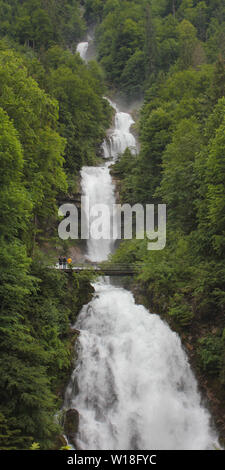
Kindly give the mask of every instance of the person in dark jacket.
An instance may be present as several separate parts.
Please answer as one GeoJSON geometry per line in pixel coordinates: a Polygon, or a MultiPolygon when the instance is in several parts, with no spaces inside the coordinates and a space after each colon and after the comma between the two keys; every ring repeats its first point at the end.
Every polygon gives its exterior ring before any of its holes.
{"type": "Polygon", "coordinates": [[[62,269],[63,267],[63,258],[61,255],[59,258],[59,269],[62,269]]]}
{"type": "Polygon", "coordinates": [[[65,256],[63,259],[63,268],[66,269],[67,267],[67,259],[65,256]]]}

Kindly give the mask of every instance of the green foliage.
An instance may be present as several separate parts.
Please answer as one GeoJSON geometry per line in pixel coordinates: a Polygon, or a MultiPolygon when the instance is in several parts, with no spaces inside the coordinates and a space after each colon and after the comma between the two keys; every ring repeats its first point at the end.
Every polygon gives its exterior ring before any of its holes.
{"type": "Polygon", "coordinates": [[[58,46],[49,49],[45,56],[44,60],[48,69],[48,74],[46,84],[49,93],[56,98],[59,103],[59,131],[62,136],[66,138],[67,144],[65,151],[65,166],[68,174],[71,175],[78,171],[84,164],[93,164],[96,160],[96,155],[100,150],[100,146],[104,138],[106,128],[109,127],[112,114],[107,101],[102,98],[103,91],[101,72],[96,63],[92,62],[88,67],[82,62],[78,54],[74,56],[72,53],[63,50],[58,46]]]}
{"type": "Polygon", "coordinates": [[[145,76],[145,57],[143,51],[137,49],[135,53],[129,58],[123,71],[121,77],[121,88],[127,92],[131,94],[138,95],[142,92],[142,86],[143,80],[145,76]]]}
{"type": "Polygon", "coordinates": [[[217,4],[212,6],[211,2],[186,0],[169,1],[161,0],[155,1],[141,0],[135,1],[109,0],[105,3],[100,0],[85,0],[85,15],[88,21],[99,23],[97,30],[97,38],[99,59],[105,70],[108,81],[124,91],[129,97],[139,94],[148,88],[162,72],[168,72],[172,66],[179,70],[184,70],[190,67],[198,67],[206,62],[207,58],[213,63],[219,53],[224,57],[224,26],[225,10],[222,0],[218,0],[217,4]]]}
{"type": "MultiPolygon", "coordinates": [[[[0,324],[0,357],[1,385],[0,389],[1,411],[7,421],[8,429],[8,446],[22,449],[27,448],[29,440],[37,440],[43,449],[51,447],[53,440],[60,429],[53,416],[61,404],[55,392],[60,389],[67,379],[71,363],[71,348],[68,335],[70,322],[74,320],[80,306],[81,301],[85,302],[83,281],[77,282],[74,278],[68,279],[67,275],[56,271],[47,269],[50,260],[42,260],[41,254],[37,252],[37,257],[30,267],[30,261],[26,256],[26,250],[22,245],[15,242],[13,244],[1,243],[0,298],[1,305],[0,324]]],[[[86,278],[86,298],[88,283],[86,278]]]]}
{"type": "Polygon", "coordinates": [[[6,236],[10,238],[16,235],[20,232],[26,230],[26,224],[29,220],[30,212],[32,206],[27,192],[22,181],[22,174],[24,162],[23,155],[23,151],[16,131],[12,123],[5,112],[0,107],[0,161],[1,159],[0,176],[1,183],[0,194],[1,217],[0,226],[0,232],[2,236],[6,236]]]}
{"type": "Polygon", "coordinates": [[[195,223],[194,202],[196,198],[196,183],[193,168],[193,164],[196,153],[201,149],[201,133],[197,122],[193,119],[185,120],[180,121],[175,132],[173,134],[173,140],[167,147],[163,155],[162,170],[162,178],[160,186],[157,193],[161,197],[163,202],[168,204],[169,210],[169,217],[174,226],[189,232],[195,227],[195,223]]]}
{"type": "Polygon", "coordinates": [[[24,1],[0,1],[1,27],[1,36],[6,36],[0,43],[0,176],[1,180],[0,199],[1,216],[0,221],[0,372],[1,376],[0,395],[0,449],[10,450],[23,449],[52,449],[56,437],[61,430],[54,417],[61,405],[61,393],[70,372],[73,349],[73,338],[70,331],[70,324],[74,322],[81,307],[91,298],[92,290],[90,283],[92,276],[87,273],[69,276],[48,267],[56,262],[48,254],[44,256],[37,246],[45,247],[45,252],[51,251],[51,239],[57,220],[57,201],[68,190],[67,173],[73,185],[81,165],[94,162],[111,118],[111,109],[103,96],[103,73],[96,63],[85,65],[78,55],[63,47],[75,44],[85,30],[83,21],[80,17],[77,1],[40,0],[24,1]]]}
{"type": "Polygon", "coordinates": [[[54,407],[54,398],[49,388],[49,378],[46,373],[46,363],[47,355],[38,342],[33,338],[25,316],[29,296],[35,291],[35,284],[28,272],[29,266],[29,261],[26,257],[25,249],[17,243],[11,245],[1,243],[1,287],[0,291],[1,305],[0,331],[1,341],[1,354],[0,367],[2,380],[0,392],[1,400],[1,409],[4,415],[9,419],[16,417],[17,427],[24,436],[31,436],[36,433],[41,437],[47,439],[52,432],[53,425],[50,425],[51,417],[54,407]]]}
{"type": "Polygon", "coordinates": [[[16,428],[17,424],[16,423],[16,418],[7,419],[1,412],[0,414],[0,449],[3,450],[16,450],[21,447],[21,444],[24,448],[28,449],[31,442],[31,438],[21,435],[21,430],[16,428]]]}
{"type": "Polygon", "coordinates": [[[209,230],[211,231],[212,235],[213,246],[217,253],[221,255],[225,253],[224,235],[225,233],[224,201],[225,179],[224,151],[225,147],[225,120],[217,129],[215,138],[210,141],[206,170],[206,181],[208,185],[206,196],[208,208],[209,230]]]}
{"type": "Polygon", "coordinates": [[[198,350],[199,362],[204,371],[211,375],[218,375],[222,368],[223,360],[223,356],[225,353],[225,344],[223,338],[213,335],[207,335],[207,336],[200,338],[198,342],[199,343],[198,350]]]}
{"type": "MultiPolygon", "coordinates": [[[[11,50],[0,51],[0,62],[1,66],[0,79],[1,92],[0,101],[0,105],[8,115],[13,122],[23,155],[22,167],[20,171],[22,176],[25,189],[28,191],[30,200],[33,207],[33,216],[42,218],[45,222],[53,211],[58,191],[65,191],[67,186],[65,173],[63,167],[64,160],[62,155],[65,147],[65,141],[57,132],[58,106],[57,102],[51,98],[40,88],[35,80],[29,76],[21,58],[11,50]]],[[[35,231],[35,227],[31,227],[31,233],[35,231]]],[[[8,184],[8,190],[11,188],[8,184]]]]}
{"type": "MultiPolygon", "coordinates": [[[[127,94],[137,94],[142,90],[145,79],[145,57],[143,53],[143,49],[145,42],[145,10],[141,2],[131,2],[111,1],[106,2],[103,13],[103,19],[100,25],[97,29],[97,38],[99,46],[99,59],[105,70],[108,79],[117,85],[122,87],[127,94]]],[[[88,12],[90,1],[86,6],[88,12]]]]}
{"type": "Polygon", "coordinates": [[[194,315],[190,305],[184,303],[184,299],[182,295],[176,294],[175,295],[168,311],[169,316],[173,319],[174,319],[177,325],[184,327],[190,326],[194,317],[194,315]]]}
{"type": "Polygon", "coordinates": [[[84,1],[85,7],[85,17],[88,22],[92,23],[98,21],[102,19],[105,2],[104,0],[86,0],[84,1]]]}
{"type": "Polygon", "coordinates": [[[182,69],[186,69],[193,65],[193,54],[197,45],[198,42],[197,37],[197,32],[194,26],[187,20],[183,20],[178,26],[178,36],[180,51],[180,57],[178,63],[180,68],[182,69]]]}
{"type": "Polygon", "coordinates": [[[1,18],[2,22],[1,35],[6,35],[10,36],[21,44],[25,44],[35,49],[46,48],[55,43],[60,43],[64,45],[71,45],[76,42],[85,31],[85,25],[79,13],[79,2],[76,0],[36,0],[34,1],[26,0],[22,2],[18,0],[10,0],[8,1],[2,0],[0,4],[1,18]]]}
{"type": "Polygon", "coordinates": [[[39,450],[40,448],[40,444],[36,442],[33,442],[30,448],[30,450],[39,450]]]}

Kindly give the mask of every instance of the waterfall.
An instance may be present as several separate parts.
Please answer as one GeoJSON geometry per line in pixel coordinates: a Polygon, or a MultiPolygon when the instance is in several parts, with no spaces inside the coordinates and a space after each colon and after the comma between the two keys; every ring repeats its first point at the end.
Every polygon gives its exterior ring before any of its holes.
{"type": "MultiPolygon", "coordinates": [[[[82,449],[91,450],[130,450],[191,449],[202,450],[211,449],[218,443],[210,424],[210,415],[201,403],[196,380],[192,372],[179,338],[158,315],[152,314],[141,305],[136,305],[132,294],[123,288],[113,286],[108,278],[94,283],[95,295],[92,301],[82,309],[75,326],[81,331],[77,344],[78,359],[65,395],[65,408],[76,408],[80,416],[79,430],[75,445],[82,449]]],[[[82,183],[82,192],[90,202],[84,209],[88,218],[91,204],[104,203],[110,208],[115,201],[114,188],[108,165],[114,160],[106,160],[105,165],[98,167],[84,167],[81,172],[82,183]]],[[[109,142],[103,142],[104,156],[115,160],[120,152],[124,151],[127,146],[135,150],[136,144],[135,139],[130,132],[130,127],[133,121],[130,115],[120,111],[116,105],[111,102],[115,110],[115,126],[109,137],[109,142]]],[[[113,248],[113,240],[94,240],[90,238],[87,245],[87,257],[93,261],[101,261],[107,259],[113,248]]]]}
{"type": "MultiPolygon", "coordinates": [[[[111,217],[108,220],[109,224],[113,217],[112,208],[115,201],[114,190],[114,186],[113,186],[109,168],[107,163],[102,167],[83,167],[81,174],[81,186],[83,195],[86,197],[87,206],[83,208],[87,218],[93,206],[104,203],[108,208],[111,217]]],[[[91,261],[101,262],[107,259],[113,248],[113,242],[109,235],[108,239],[100,240],[96,240],[90,237],[87,243],[87,258],[91,261]]],[[[110,232],[110,226],[105,228],[110,232]]]]}
{"type": "Polygon", "coordinates": [[[82,42],[80,43],[79,43],[77,47],[77,51],[80,55],[83,60],[87,59],[86,58],[86,56],[88,48],[88,42],[82,42]]]}
{"type": "Polygon", "coordinates": [[[107,239],[101,240],[95,240],[91,235],[87,243],[87,258],[93,262],[100,262],[106,260],[113,250],[114,242],[111,231],[113,216],[113,204],[115,204],[115,190],[110,173],[110,164],[114,163],[119,153],[123,153],[128,146],[133,152],[136,151],[136,142],[135,138],[130,131],[130,125],[134,122],[129,113],[120,112],[116,104],[108,99],[111,106],[116,110],[115,121],[115,128],[112,132],[110,143],[110,148],[105,140],[102,145],[104,157],[106,160],[104,166],[92,167],[83,167],[81,171],[81,182],[82,194],[87,197],[85,200],[87,205],[84,208],[85,215],[92,222],[91,218],[89,216],[92,207],[103,203],[108,207],[109,214],[108,221],[110,226],[105,229],[110,235],[107,239]]]}
{"type": "Polygon", "coordinates": [[[109,131],[108,139],[103,141],[103,150],[105,158],[110,158],[114,159],[114,160],[128,148],[129,148],[132,154],[136,154],[137,149],[135,137],[133,135],[130,131],[131,126],[135,123],[130,114],[120,111],[117,106],[111,100],[107,98],[110,104],[115,110],[114,129],[110,132],[109,131]]]}
{"type": "Polygon", "coordinates": [[[81,312],[76,327],[81,330],[78,353],[78,362],[66,395],[67,406],[76,408],[80,414],[80,429],[77,442],[79,448],[87,450],[148,450],[170,450],[211,449],[214,437],[211,432],[208,413],[201,405],[197,385],[178,337],[157,315],[151,314],[142,306],[135,304],[132,294],[124,289],[101,283],[95,283],[96,296],[81,312]],[[75,381],[78,394],[73,393],[75,381]]]}

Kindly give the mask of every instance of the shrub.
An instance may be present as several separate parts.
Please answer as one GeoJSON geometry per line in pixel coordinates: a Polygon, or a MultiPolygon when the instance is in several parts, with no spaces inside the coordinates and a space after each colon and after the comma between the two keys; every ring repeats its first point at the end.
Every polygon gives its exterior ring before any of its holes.
{"type": "Polygon", "coordinates": [[[212,375],[219,375],[222,369],[222,362],[224,350],[224,346],[223,337],[215,336],[211,334],[211,335],[206,336],[199,339],[198,344],[199,344],[198,351],[199,363],[203,370],[212,375]]]}

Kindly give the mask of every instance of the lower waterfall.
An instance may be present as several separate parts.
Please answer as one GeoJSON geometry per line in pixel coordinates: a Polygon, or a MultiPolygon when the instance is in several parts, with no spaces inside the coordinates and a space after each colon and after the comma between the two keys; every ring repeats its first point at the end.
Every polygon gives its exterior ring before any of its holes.
{"type": "Polygon", "coordinates": [[[66,408],[76,408],[80,415],[79,433],[76,441],[79,448],[89,450],[165,450],[200,450],[211,449],[215,438],[210,428],[210,416],[201,403],[196,381],[193,375],[178,335],[171,330],[157,315],[149,313],[143,306],[135,304],[132,294],[123,288],[118,288],[104,282],[94,284],[96,294],[94,299],[82,309],[75,327],[80,329],[77,364],[66,392],[65,403],[66,408]]]}

